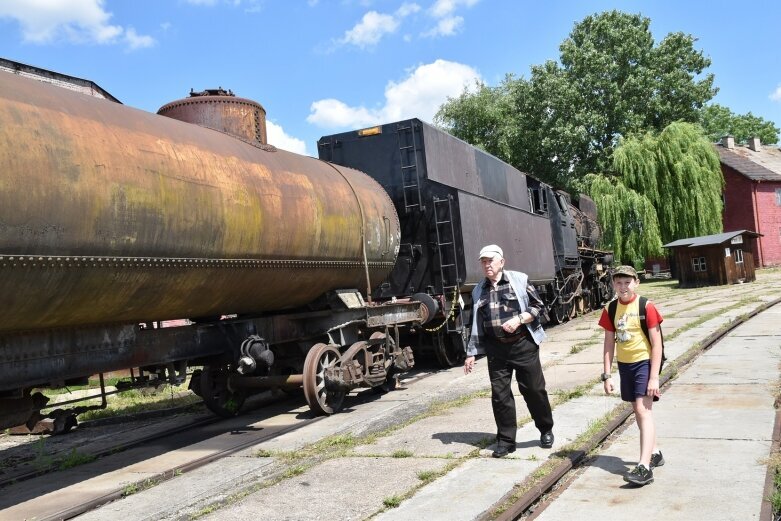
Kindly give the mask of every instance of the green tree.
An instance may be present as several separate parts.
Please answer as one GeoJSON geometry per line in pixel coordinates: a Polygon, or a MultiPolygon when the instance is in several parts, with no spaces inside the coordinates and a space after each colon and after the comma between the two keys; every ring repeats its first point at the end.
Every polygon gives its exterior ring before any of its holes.
{"type": "Polygon", "coordinates": [[[760,117],[755,116],[750,112],[743,115],[734,114],[730,109],[718,104],[712,104],[702,108],[699,114],[699,121],[711,141],[715,142],[725,135],[732,135],[738,143],[746,143],[749,137],[759,137],[761,142],[767,144],[777,144],[780,130],[771,121],[767,121],[760,117]]]}
{"type": "Polygon", "coordinates": [[[596,201],[605,235],[604,244],[614,250],[617,259],[639,264],[644,257],[662,254],[661,244],[681,238],[718,233],[722,232],[722,192],[724,183],[718,156],[698,125],[680,122],[669,124],[661,133],[651,132],[622,140],[613,155],[612,176],[592,174],[584,178],[585,191],[596,201]]]}
{"type": "Polygon", "coordinates": [[[649,199],[636,191],[626,187],[620,179],[599,174],[587,174],[583,180],[585,190],[596,203],[599,213],[599,220],[603,230],[602,244],[605,248],[613,251],[615,259],[620,263],[627,263],[640,266],[645,258],[663,254],[663,250],[655,208],[649,199]]]}
{"type": "Polygon", "coordinates": [[[482,140],[473,142],[521,169],[560,188],[569,188],[586,173],[606,171],[610,167],[612,153],[620,137],[652,129],[659,131],[675,120],[697,122],[699,109],[716,94],[711,73],[698,80],[711,61],[694,48],[695,38],[681,33],[670,33],[656,46],[649,28],[650,20],[643,16],[611,11],[589,16],[575,25],[570,35],[560,46],[560,63],[553,61],[532,68],[529,79],[507,76],[497,88],[485,87],[477,94],[465,94],[444,104],[435,117],[435,121],[456,136],[468,141],[478,134],[482,140]],[[480,102],[486,102],[491,111],[491,132],[477,133],[473,129],[480,123],[478,115],[480,102]]]}

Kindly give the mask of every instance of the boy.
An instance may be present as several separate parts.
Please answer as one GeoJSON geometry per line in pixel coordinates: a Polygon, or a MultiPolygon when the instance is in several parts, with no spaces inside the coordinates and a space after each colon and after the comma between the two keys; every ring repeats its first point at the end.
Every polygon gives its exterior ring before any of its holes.
{"type": "Polygon", "coordinates": [[[660,398],[659,377],[662,356],[661,323],[663,319],[651,301],[646,302],[646,320],[648,339],[643,331],[640,317],[639,298],[635,291],[639,284],[636,272],[631,266],[620,266],[613,271],[612,284],[618,299],[614,324],[606,307],[603,311],[598,325],[605,329],[603,360],[604,372],[601,377],[606,395],[612,393],[614,388],[610,372],[615,351],[621,384],[621,399],[632,403],[635,416],[640,432],[640,457],[638,465],[623,478],[626,482],[641,486],[653,482],[653,468],[664,465],[664,458],[656,445],[656,435],[652,412],[653,402],[660,398]]]}

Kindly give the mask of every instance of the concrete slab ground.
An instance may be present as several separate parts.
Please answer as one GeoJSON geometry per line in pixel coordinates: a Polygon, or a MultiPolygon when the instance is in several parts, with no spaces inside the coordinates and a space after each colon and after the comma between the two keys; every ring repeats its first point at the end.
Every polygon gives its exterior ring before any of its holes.
{"type": "MultiPolygon", "coordinates": [[[[480,360],[474,373],[466,376],[460,367],[437,372],[400,390],[366,401],[348,400],[346,410],[149,489],[80,517],[87,520],[118,517],[124,520],[181,520],[198,513],[203,520],[244,519],[423,519],[427,521],[478,519],[518,484],[534,475],[552,456],[612,410],[620,400],[604,396],[596,380],[601,372],[602,337],[595,327],[597,312],[548,330],[550,339],[541,350],[550,397],[558,400],[557,390],[568,391],[590,383],[585,392],[554,407],[556,441],[552,451],[539,448],[539,434],[530,422],[518,429],[518,451],[503,459],[490,458],[491,447],[480,448],[494,436],[495,428],[487,396],[488,380],[485,360],[480,360]],[[333,435],[348,435],[359,443],[340,456],[297,469],[298,462],[285,468],[285,457],[313,443],[333,435]],[[431,413],[431,405],[463,397],[472,398],[441,413],[431,413]],[[583,342],[582,351],[571,355],[573,345],[583,342]],[[257,457],[257,450],[268,451],[273,457],[257,457]],[[361,442],[361,436],[380,433],[361,442]],[[230,498],[238,491],[242,498],[230,498]]],[[[641,489],[625,489],[622,474],[635,462],[638,450],[637,428],[632,424],[584,468],[578,477],[541,515],[548,520],[599,519],[630,519],[641,510],[667,520],[712,519],[757,519],[772,428],[772,401],[779,372],[781,306],[776,307],[743,332],[708,352],[674,380],[655,409],[660,441],[668,465],[657,469],[657,482],[641,489]]],[[[761,284],[691,290],[678,293],[665,284],[642,283],[641,292],[657,300],[664,316],[668,358],[679,356],[732,319],[781,294],[781,273],[769,272],[761,284]]],[[[308,417],[304,406],[285,412],[292,417],[308,417]]],[[[522,400],[516,397],[519,421],[528,415],[522,400]]]]}
{"type": "Polygon", "coordinates": [[[670,519],[713,520],[750,520],[759,518],[775,413],[774,399],[778,392],[779,366],[781,357],[781,309],[780,304],[763,313],[746,325],[738,328],[698,359],[674,381],[654,408],[658,442],[666,461],[665,465],[654,470],[655,482],[640,489],[631,487],[623,481],[623,476],[637,461],[639,450],[638,429],[630,424],[625,432],[580,471],[580,475],[536,518],[541,521],[580,519],[622,519],[631,517],[633,512],[654,512],[655,517],[670,519]],[[749,331],[756,333],[754,337],[743,336],[749,331]]]}
{"type": "Polygon", "coordinates": [[[386,501],[395,502],[409,490],[422,484],[424,473],[438,472],[447,465],[448,460],[432,458],[349,457],[325,462],[301,474],[259,491],[232,505],[227,509],[222,509],[201,519],[226,521],[256,519],[267,521],[318,520],[361,520],[384,507],[386,501]],[[367,476],[385,476],[383,480],[367,479],[367,476]],[[306,504],[302,504],[302,498],[306,498],[306,504]]]}

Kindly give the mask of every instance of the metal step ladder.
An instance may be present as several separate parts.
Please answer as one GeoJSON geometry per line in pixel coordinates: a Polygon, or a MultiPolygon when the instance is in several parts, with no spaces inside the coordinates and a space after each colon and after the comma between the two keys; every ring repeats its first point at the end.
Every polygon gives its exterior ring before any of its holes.
{"type": "MultiPolygon", "coordinates": [[[[450,194],[447,198],[441,198],[434,197],[433,202],[437,250],[439,258],[439,265],[443,294],[447,302],[452,305],[458,305],[452,301],[455,293],[462,282],[459,272],[457,258],[456,235],[452,217],[453,209],[453,199],[450,194]]],[[[461,331],[462,327],[459,313],[454,319],[452,313],[447,313],[450,318],[446,326],[448,332],[461,331]]],[[[458,298],[456,294],[456,303],[458,298]]]]}
{"type": "Polygon", "coordinates": [[[425,210],[422,201],[418,163],[420,149],[418,143],[420,131],[416,131],[414,123],[398,124],[397,131],[400,155],[400,170],[404,203],[406,214],[415,209],[421,211],[425,210]]]}

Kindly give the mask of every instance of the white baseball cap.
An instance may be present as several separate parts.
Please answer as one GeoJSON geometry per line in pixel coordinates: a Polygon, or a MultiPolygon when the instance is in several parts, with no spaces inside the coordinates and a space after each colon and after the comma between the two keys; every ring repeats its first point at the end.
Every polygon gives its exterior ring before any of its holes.
{"type": "Polygon", "coordinates": [[[493,245],[488,245],[482,248],[479,255],[479,259],[486,258],[493,258],[497,256],[504,259],[503,250],[498,245],[492,244],[493,245]]]}

